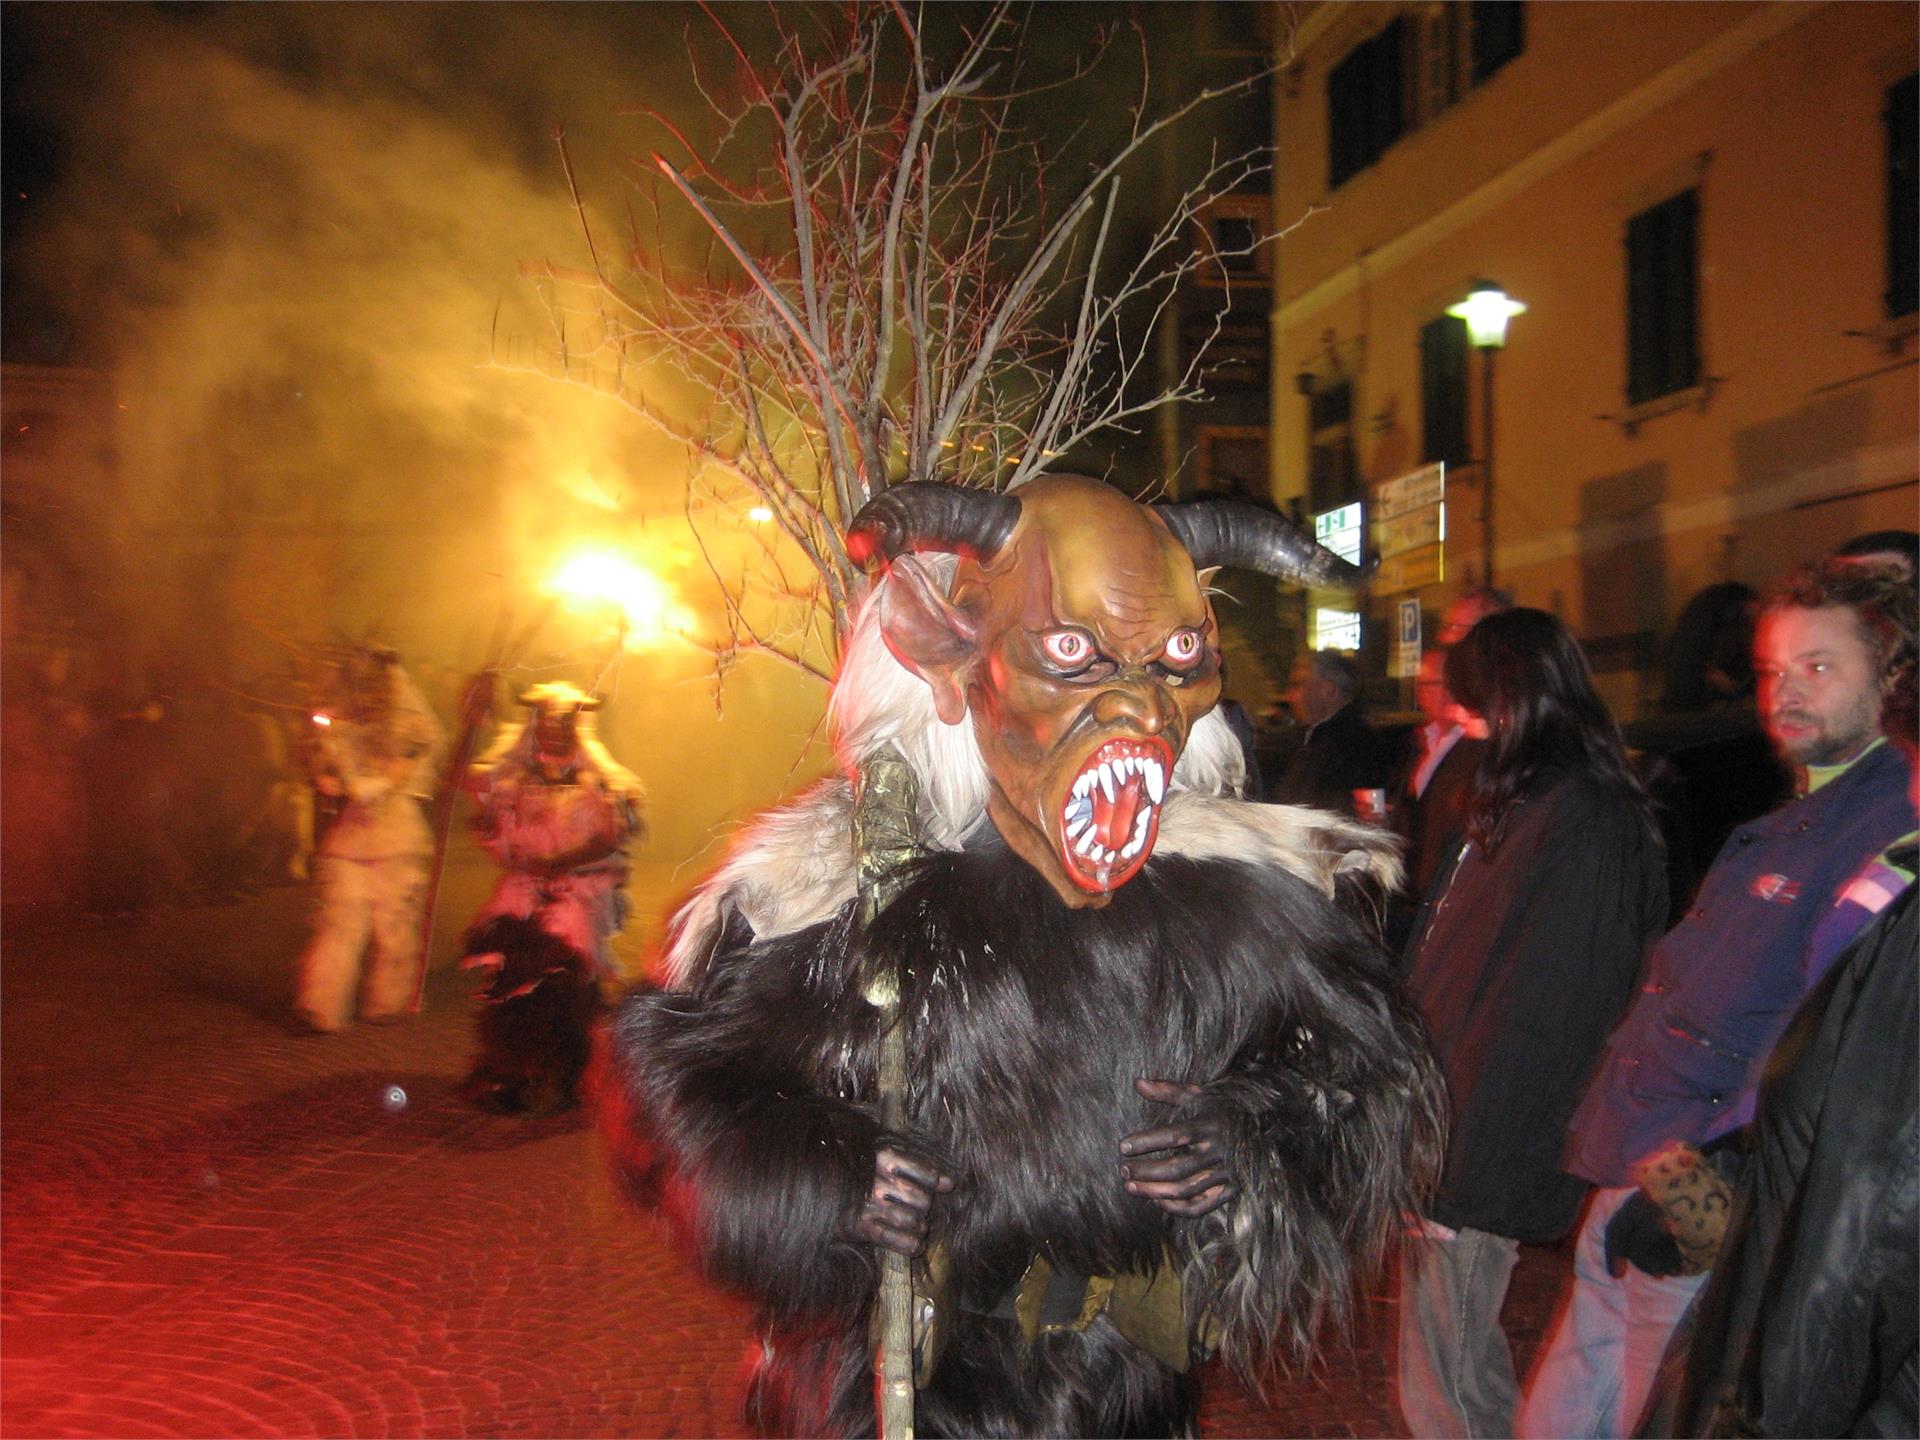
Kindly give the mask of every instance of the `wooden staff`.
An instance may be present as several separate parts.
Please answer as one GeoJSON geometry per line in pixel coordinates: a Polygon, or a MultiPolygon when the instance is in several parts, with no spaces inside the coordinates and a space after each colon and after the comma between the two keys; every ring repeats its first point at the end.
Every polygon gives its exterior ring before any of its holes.
{"type": "MultiPolygon", "coordinates": [[[[922,852],[915,831],[918,787],[910,767],[891,744],[867,760],[859,778],[853,819],[863,930],[898,892],[903,864],[922,852]]],[[[883,1247],[877,1299],[878,1339],[874,1362],[876,1412],[881,1440],[912,1440],[914,1399],[911,1262],[908,1256],[883,1247]]],[[[907,1063],[897,972],[868,958],[864,995],[879,1013],[880,1034],[877,1081],[883,1124],[889,1133],[904,1133],[907,1063]]]]}
{"type": "Polygon", "coordinates": [[[511,655],[516,657],[551,615],[556,602],[550,599],[536,610],[518,632],[511,632],[511,609],[503,607],[491,641],[488,660],[462,690],[462,732],[436,792],[430,820],[434,846],[422,916],[420,941],[410,1011],[417,1014],[422,1009],[431,956],[439,900],[459,789],[471,765],[481,729],[490,714],[493,682],[511,655]],[[484,686],[486,703],[481,705],[478,687],[484,686]]]}
{"type": "Polygon", "coordinates": [[[441,783],[436,789],[431,822],[434,845],[422,915],[421,934],[413,991],[409,1010],[417,1014],[422,1008],[432,949],[439,898],[450,840],[451,824],[461,784],[472,761],[481,728],[491,710],[490,704],[483,708],[478,705],[476,688],[485,685],[490,696],[494,672],[490,667],[475,674],[462,692],[463,728],[441,783]]]}

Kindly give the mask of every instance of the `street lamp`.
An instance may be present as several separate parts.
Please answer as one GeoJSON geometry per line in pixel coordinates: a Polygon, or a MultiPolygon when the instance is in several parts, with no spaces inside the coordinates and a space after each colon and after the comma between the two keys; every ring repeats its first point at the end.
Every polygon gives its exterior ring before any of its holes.
{"type": "Polygon", "coordinates": [[[1446,310],[1447,315],[1465,320],[1471,342],[1483,355],[1482,397],[1483,411],[1482,500],[1483,585],[1494,584],[1494,402],[1493,397],[1495,352],[1504,346],[1509,319],[1525,312],[1528,307],[1505,293],[1497,284],[1484,278],[1476,281],[1467,297],[1446,310]]]}

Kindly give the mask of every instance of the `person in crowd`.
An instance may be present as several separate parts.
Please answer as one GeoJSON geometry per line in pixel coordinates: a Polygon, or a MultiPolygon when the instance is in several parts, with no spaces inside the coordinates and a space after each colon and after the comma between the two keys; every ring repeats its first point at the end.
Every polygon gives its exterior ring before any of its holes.
{"type": "Polygon", "coordinates": [[[1423,721],[1414,734],[1413,747],[1393,788],[1390,818],[1403,843],[1404,879],[1388,906],[1385,936],[1391,954],[1404,952],[1414,918],[1440,870],[1455,856],[1464,835],[1469,791],[1485,742],[1466,737],[1461,713],[1447,690],[1444,673],[1447,651],[1436,647],[1422,654],[1415,681],[1415,696],[1423,721]]]}
{"type": "Polygon", "coordinates": [[[1666,644],[1660,710],[1667,715],[1691,714],[1745,704],[1753,692],[1752,646],[1759,595],[1749,586],[1732,580],[1705,586],[1688,600],[1675,622],[1666,644]]]}
{"type": "Polygon", "coordinates": [[[1244,764],[1244,779],[1233,788],[1237,798],[1260,799],[1265,795],[1265,786],[1257,744],[1257,732],[1250,714],[1240,702],[1224,697],[1216,708],[1239,744],[1244,764]]]}
{"type": "Polygon", "coordinates": [[[1752,645],[1760,596],[1744,583],[1724,582],[1703,587],[1682,608],[1666,646],[1663,686],[1657,714],[1623,728],[1626,740],[1654,799],[1668,849],[1671,921],[1679,920],[1699,883],[1733,829],[1770,811],[1790,795],[1791,778],[1762,729],[1753,701],[1752,645]]]}
{"type": "MultiPolygon", "coordinates": [[[[1920,999],[1916,996],[1915,836],[1909,832],[1855,878],[1827,918],[1845,929],[1856,910],[1872,917],[1814,985],[1768,1059],[1726,1231],[1685,1346],[1668,1361],[1684,1360],[1684,1382],[1657,1407],[1643,1431],[1663,1435],[1920,1435],[1916,1380],[1920,1357],[1920,1213],[1915,1208],[1916,1102],[1920,1100],[1920,999]]],[[[1919,806],[1920,695],[1915,688],[1916,616],[1911,602],[1899,618],[1902,634],[1882,705],[1881,729],[1909,760],[1909,799],[1919,806]]],[[[1809,952],[1810,973],[1825,962],[1818,932],[1809,952]]]]}
{"type": "Polygon", "coordinates": [[[295,1012],[314,1032],[336,1032],[352,1022],[357,1002],[361,1019],[386,1022],[401,1017],[412,1005],[422,953],[422,912],[432,837],[420,804],[434,791],[444,736],[442,727],[391,650],[369,647],[356,650],[343,665],[337,705],[312,715],[315,734],[311,753],[316,791],[339,800],[339,811],[320,845],[312,865],[318,894],[314,935],[295,967],[295,1012]]]}
{"type": "Polygon", "coordinates": [[[1566,1125],[1602,1042],[1630,999],[1645,947],[1665,921],[1665,864],[1651,810],[1576,641],[1556,617],[1519,607],[1482,618],[1444,657],[1445,686],[1479,755],[1466,789],[1465,838],[1416,917],[1407,980],[1449,1084],[1450,1126],[1442,1179],[1402,1263],[1398,1376],[1402,1411],[1414,1436],[1510,1436],[1519,1386],[1499,1315],[1520,1242],[1553,1242],[1572,1229],[1588,1185],[1562,1168],[1566,1125]]]}
{"type": "Polygon", "coordinates": [[[1453,598],[1445,610],[1435,642],[1443,649],[1454,646],[1481,618],[1513,608],[1514,598],[1509,592],[1498,587],[1482,586],[1467,590],[1453,598]]]}
{"type": "Polygon", "coordinates": [[[1899,614],[1912,605],[1911,583],[1882,568],[1829,560],[1794,573],[1769,597],[1759,621],[1755,657],[1761,717],[1780,756],[1797,769],[1797,799],[1734,832],[1700,887],[1694,908],[1651,950],[1644,986],[1614,1035],[1570,1125],[1571,1170],[1596,1184],[1576,1248],[1573,1285],[1518,1413],[1520,1434],[1616,1437],[1637,1419],[1667,1341],[1703,1282],[1710,1254],[1695,1231],[1668,1214],[1654,1196],[1700,1205],[1685,1179],[1701,1173],[1700,1156],[1750,1118],[1763,1059],[1809,984],[1805,960],[1817,929],[1827,946],[1849,939],[1833,900],[1861,867],[1914,827],[1909,762],[1880,732],[1880,698],[1899,653],[1899,614]]]}
{"type": "Polygon", "coordinates": [[[1315,807],[1355,815],[1354,790],[1385,789],[1393,766],[1387,745],[1365,720],[1358,702],[1362,676],[1353,655],[1322,649],[1297,658],[1286,699],[1307,728],[1302,741],[1273,788],[1271,799],[1280,803],[1315,807]]]}
{"type": "Polygon", "coordinates": [[[1437,874],[1457,850],[1464,832],[1466,789],[1479,760],[1481,741],[1463,740],[1459,715],[1445,689],[1444,672],[1445,653],[1482,617],[1512,608],[1512,597],[1504,590],[1481,586],[1456,596],[1444,613],[1436,645],[1423,655],[1415,682],[1416,702],[1424,721],[1413,734],[1411,750],[1389,792],[1390,822],[1404,842],[1405,875],[1401,887],[1387,899],[1382,935],[1392,954],[1403,955],[1413,919],[1437,874]]]}
{"type": "MultiPolygon", "coordinates": [[[[506,731],[464,779],[478,806],[476,825],[482,845],[504,870],[494,890],[466,932],[464,967],[490,972],[480,1017],[478,1054],[461,1090],[471,1103],[505,1113],[572,1105],[589,1057],[589,1028],[599,1013],[600,982],[618,980],[610,944],[626,918],[627,848],[644,837],[644,791],[637,777],[614,760],[595,732],[590,715],[601,702],[570,684],[547,681],[520,696],[529,718],[506,731]]],[[[486,708],[471,697],[470,712],[486,708]]]]}

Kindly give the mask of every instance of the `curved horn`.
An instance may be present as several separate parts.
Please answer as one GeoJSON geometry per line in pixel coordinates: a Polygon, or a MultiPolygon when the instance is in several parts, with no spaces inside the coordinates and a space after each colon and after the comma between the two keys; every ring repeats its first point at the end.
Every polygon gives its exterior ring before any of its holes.
{"type": "Polygon", "coordinates": [[[1223,565],[1250,569],[1313,586],[1359,587],[1369,574],[1322,546],[1278,514],[1243,501],[1221,500],[1157,505],[1153,507],[1188,552],[1198,570],[1223,565]]]}
{"type": "Polygon", "coordinates": [[[890,561],[904,552],[925,549],[968,553],[981,561],[991,559],[1011,533],[1020,515],[1021,502],[1013,496],[992,491],[938,482],[919,481],[894,485],[870,499],[847,528],[846,548],[851,559],[865,567],[878,560],[890,561]]]}

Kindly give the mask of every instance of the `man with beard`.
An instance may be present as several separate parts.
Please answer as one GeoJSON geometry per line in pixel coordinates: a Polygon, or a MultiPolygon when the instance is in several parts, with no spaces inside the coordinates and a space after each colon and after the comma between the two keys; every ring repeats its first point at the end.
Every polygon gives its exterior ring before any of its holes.
{"type": "Polygon", "coordinates": [[[616,1018],[614,1137],[634,1178],[652,1189],[714,1278],[758,1302],[761,1342],[749,1404],[758,1427],[779,1435],[873,1434],[870,1334],[882,1255],[913,1256],[914,1434],[1125,1436],[1190,1433],[1199,1406],[1194,1366],[1211,1351],[1256,1375],[1277,1348],[1310,1354],[1321,1320],[1343,1313],[1357,1266],[1378,1258],[1432,1173],[1439,1103],[1432,1064],[1380,951],[1332,899],[1341,871],[1393,871],[1377,832],[1329,814],[1222,799],[1237,743],[1218,717],[1219,639],[1204,581],[1223,562],[1325,584],[1350,570],[1275,516],[1246,505],[1142,507],[1098,480],[1053,475],[1006,494],[921,482],[888,489],[855,518],[846,543],[878,576],[857,618],[831,704],[837,746],[848,772],[760,821],[676,919],[661,988],[640,991],[616,1018]],[[898,1117],[888,1120],[884,1055],[898,1045],[898,1117]]]}
{"type": "MultiPolygon", "coordinates": [[[[1694,906],[1652,950],[1641,993],[1614,1036],[1570,1126],[1569,1169],[1597,1184],[1576,1248],[1574,1285],[1516,1422],[1522,1435],[1618,1436],[1634,1425],[1669,1337],[1703,1282],[1726,1210],[1725,1186],[1714,1186],[1701,1156],[1750,1120],[1765,1058],[1810,984],[1809,954],[1849,939],[1834,929],[1835,897],[1866,863],[1915,827],[1907,759],[1880,731],[1881,697],[1901,641],[1900,606],[1912,607],[1911,584],[1872,567],[1828,560],[1792,575],[1769,597],[1754,646],[1761,715],[1777,752],[1798,772],[1797,799],[1734,832],[1700,887],[1694,906]]],[[[1871,917],[1856,910],[1854,931],[1871,917]]]]}

